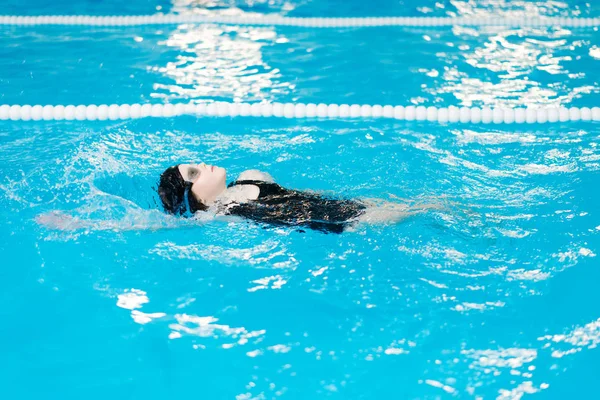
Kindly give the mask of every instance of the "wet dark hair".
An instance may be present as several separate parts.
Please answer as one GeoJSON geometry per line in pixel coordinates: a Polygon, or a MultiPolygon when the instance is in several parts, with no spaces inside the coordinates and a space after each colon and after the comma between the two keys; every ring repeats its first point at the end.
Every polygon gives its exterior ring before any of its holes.
{"type": "Polygon", "coordinates": [[[194,195],[191,191],[192,183],[185,181],[182,176],[177,165],[168,168],[161,174],[158,187],[158,191],[164,210],[170,214],[188,216],[198,211],[206,211],[208,207],[196,199],[194,195]]]}

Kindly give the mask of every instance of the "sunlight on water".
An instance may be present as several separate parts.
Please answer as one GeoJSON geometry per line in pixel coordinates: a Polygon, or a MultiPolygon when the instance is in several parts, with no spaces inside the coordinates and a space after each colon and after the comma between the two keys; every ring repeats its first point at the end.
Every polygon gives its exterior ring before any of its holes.
{"type": "MultiPolygon", "coordinates": [[[[493,27],[480,29],[453,27],[453,33],[460,42],[468,43],[470,38],[480,43],[474,46],[466,45],[458,45],[466,64],[463,70],[457,66],[445,66],[442,71],[436,70],[432,76],[429,70],[422,70],[429,76],[443,80],[439,88],[424,88],[430,94],[453,94],[462,106],[514,107],[564,106],[585,95],[598,93],[598,88],[594,85],[573,85],[586,77],[582,72],[566,70],[577,67],[571,54],[577,48],[589,48],[591,41],[575,39],[572,31],[557,28],[543,29],[533,28],[511,29],[493,27]],[[482,69],[486,79],[475,78],[468,70],[472,68],[482,69]]],[[[447,56],[447,52],[437,53],[443,61],[447,56]]]]}
{"type": "Polygon", "coordinates": [[[174,80],[176,84],[156,84],[154,97],[168,99],[193,98],[199,100],[208,97],[224,98],[230,101],[267,100],[271,98],[269,94],[274,92],[287,94],[294,86],[281,81],[281,75],[279,70],[270,66],[263,61],[261,50],[264,46],[274,45],[286,39],[279,37],[272,28],[261,28],[205,25],[197,26],[188,26],[182,25],[169,39],[159,44],[177,49],[181,52],[177,59],[168,63],[165,67],[154,67],[152,70],[174,80]]]}
{"type": "MultiPolygon", "coordinates": [[[[169,39],[158,43],[179,52],[175,60],[170,61],[163,67],[152,67],[151,71],[161,74],[175,82],[175,84],[155,83],[153,97],[171,100],[176,99],[195,99],[200,102],[206,98],[224,99],[230,101],[272,100],[271,93],[287,94],[294,89],[293,85],[283,81],[279,70],[267,64],[263,59],[263,48],[287,42],[286,38],[271,27],[264,27],[201,25],[179,25],[176,31],[169,34],[169,39]]],[[[173,9],[182,12],[202,12],[212,14],[211,7],[215,7],[218,3],[187,1],[176,1],[173,9]]],[[[253,15],[238,9],[227,9],[226,14],[253,15]]]]}
{"type": "Polygon", "coordinates": [[[582,13],[578,4],[574,7],[566,2],[560,1],[549,1],[495,0],[488,0],[478,1],[470,0],[466,1],[458,0],[451,0],[450,4],[457,9],[456,15],[489,17],[492,16],[525,16],[529,17],[540,16],[578,16],[582,13]]]}

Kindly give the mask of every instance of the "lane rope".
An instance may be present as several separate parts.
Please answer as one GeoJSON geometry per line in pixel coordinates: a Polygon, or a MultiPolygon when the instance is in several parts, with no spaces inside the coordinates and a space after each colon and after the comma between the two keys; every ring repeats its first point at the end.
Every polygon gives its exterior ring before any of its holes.
{"type": "Polygon", "coordinates": [[[285,26],[322,28],[357,27],[406,26],[420,27],[427,26],[498,26],[521,27],[546,27],[550,26],[573,27],[598,27],[600,23],[600,18],[584,17],[577,18],[567,17],[431,17],[306,17],[287,17],[275,15],[241,16],[214,16],[198,15],[156,14],[154,15],[108,16],[72,15],[14,16],[0,16],[0,25],[67,25],[90,26],[125,26],[214,23],[219,24],[285,26]]]}
{"type": "Polygon", "coordinates": [[[481,123],[485,124],[538,123],[548,123],[574,121],[600,121],[600,107],[573,107],[515,108],[443,107],[372,105],[281,103],[238,103],[219,102],[204,104],[181,103],[177,104],[162,104],[60,105],[0,105],[0,120],[26,121],[95,120],[122,120],[149,117],[173,117],[183,115],[194,115],[200,117],[258,117],[347,119],[352,118],[383,118],[410,121],[424,121],[444,123],[481,123]]]}

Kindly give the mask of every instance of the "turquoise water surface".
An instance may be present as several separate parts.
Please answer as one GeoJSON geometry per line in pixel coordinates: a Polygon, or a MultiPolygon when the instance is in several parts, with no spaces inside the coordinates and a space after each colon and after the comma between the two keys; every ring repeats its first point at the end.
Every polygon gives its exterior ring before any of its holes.
{"type": "MultiPolygon", "coordinates": [[[[369,119],[349,120],[242,118],[182,118],[121,121],[0,122],[0,355],[0,398],[225,399],[318,398],[363,399],[530,398],[596,398],[600,367],[600,268],[600,127],[588,122],[512,125],[468,125],[369,119]],[[283,186],[355,198],[444,203],[450,207],[392,225],[366,226],[338,235],[200,218],[194,222],[165,215],[157,206],[153,187],[164,167],[193,160],[227,167],[229,180],[250,167],[268,171],[283,186]],[[35,220],[53,211],[85,221],[83,229],[63,231],[41,227],[35,220]]],[[[0,34],[1,104],[99,104],[236,101],[461,106],[599,106],[600,36],[597,29],[480,27],[315,29],[202,25],[132,27],[2,27],[0,34]]],[[[166,12],[251,13],[308,16],[401,15],[405,16],[506,15],[599,16],[600,6],[582,1],[437,1],[401,2],[316,1],[226,2],[219,1],[57,2],[8,0],[2,13],[16,15],[62,14],[127,15],[166,12]]]]}

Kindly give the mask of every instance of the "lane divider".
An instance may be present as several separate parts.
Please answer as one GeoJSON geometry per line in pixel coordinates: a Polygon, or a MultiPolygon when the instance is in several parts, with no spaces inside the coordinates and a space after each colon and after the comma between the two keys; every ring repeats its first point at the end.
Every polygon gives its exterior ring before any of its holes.
{"type": "Polygon", "coordinates": [[[156,14],[154,15],[108,16],[72,15],[14,16],[0,16],[0,25],[66,25],[89,26],[125,26],[214,23],[218,24],[247,25],[286,26],[320,28],[359,27],[404,26],[422,27],[427,26],[498,26],[521,27],[545,27],[550,26],[573,27],[598,27],[600,23],[600,18],[584,17],[573,18],[569,17],[433,17],[289,17],[274,15],[240,16],[214,16],[198,15],[156,14]]]}
{"type": "Polygon", "coordinates": [[[162,104],[60,105],[0,105],[0,120],[26,121],[75,120],[121,120],[148,117],[164,118],[185,115],[192,115],[200,117],[257,117],[350,119],[363,118],[367,119],[382,118],[410,121],[426,121],[444,123],[481,123],[485,124],[538,123],[546,123],[576,121],[600,121],[600,107],[565,108],[561,107],[528,108],[448,107],[402,106],[382,105],[291,103],[238,103],[219,102],[204,104],[181,103],[177,104],[162,104]]]}

